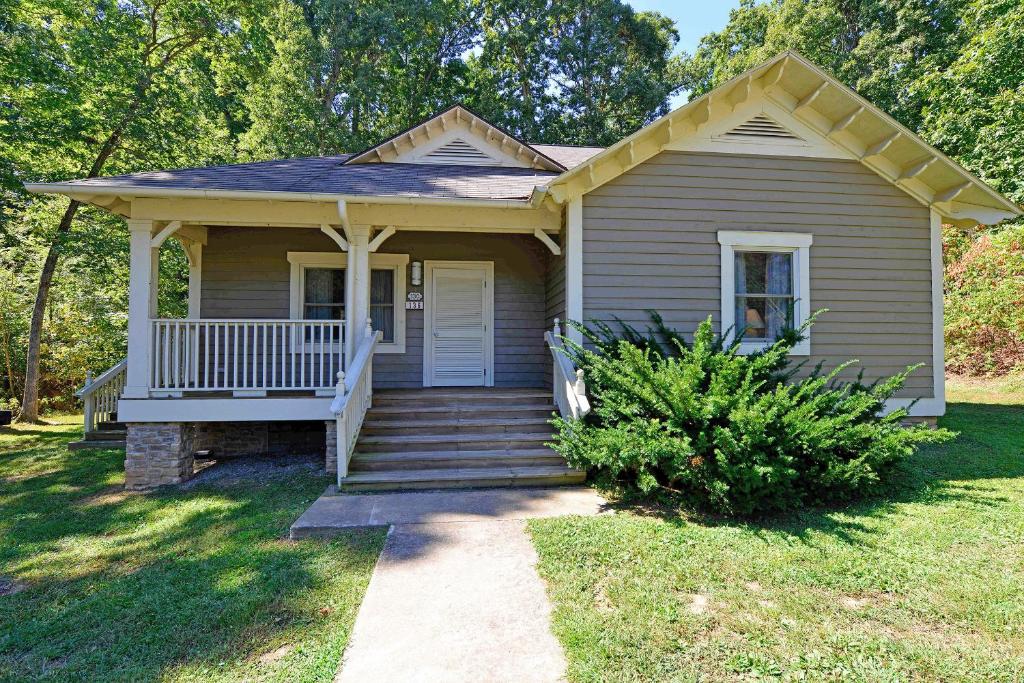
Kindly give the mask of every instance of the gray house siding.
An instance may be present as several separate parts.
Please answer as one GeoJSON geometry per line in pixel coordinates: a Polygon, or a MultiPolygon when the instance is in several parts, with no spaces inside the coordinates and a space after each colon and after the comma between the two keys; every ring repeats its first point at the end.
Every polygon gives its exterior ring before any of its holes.
{"type": "Polygon", "coordinates": [[[824,360],[826,368],[855,357],[869,378],[892,374],[912,364],[925,363],[909,378],[904,397],[932,397],[932,312],[929,210],[857,162],[801,158],[666,152],[584,196],[583,265],[584,318],[610,321],[614,315],[643,328],[648,321],[647,308],[661,312],[668,324],[691,334],[698,323],[711,315],[717,327],[720,316],[720,247],[717,241],[718,230],[761,230],[811,233],[811,309],[827,309],[812,330],[810,366],[824,360]]]}
{"type": "MultiPolygon", "coordinates": [[[[549,382],[549,354],[542,340],[546,324],[547,249],[533,236],[443,232],[400,232],[383,244],[378,253],[408,254],[411,261],[438,260],[493,261],[495,277],[495,385],[499,387],[539,387],[549,382]]],[[[288,318],[289,312],[290,265],[287,260],[287,251],[337,251],[337,246],[317,229],[210,227],[207,246],[203,253],[201,317],[288,318]]],[[[402,354],[378,354],[374,363],[374,386],[381,388],[422,387],[424,311],[411,309],[406,312],[406,352],[402,354]]],[[[411,274],[407,272],[407,292],[424,290],[411,284],[411,274]]]]}

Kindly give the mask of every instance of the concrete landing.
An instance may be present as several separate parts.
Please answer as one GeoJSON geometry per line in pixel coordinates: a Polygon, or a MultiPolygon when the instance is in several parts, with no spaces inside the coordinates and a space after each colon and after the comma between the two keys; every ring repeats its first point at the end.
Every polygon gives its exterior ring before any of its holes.
{"type": "Polygon", "coordinates": [[[328,538],[343,530],[355,527],[507,520],[516,520],[573,515],[594,515],[603,511],[606,501],[588,487],[455,490],[420,492],[395,492],[361,495],[335,494],[332,487],[306,510],[290,528],[290,538],[297,539],[313,537],[328,538]]]}
{"type": "Polygon", "coordinates": [[[543,583],[535,571],[537,557],[522,519],[398,525],[391,530],[360,609],[336,682],[347,683],[429,683],[551,683],[564,680],[566,665],[564,655],[549,626],[551,608],[543,583]]]}

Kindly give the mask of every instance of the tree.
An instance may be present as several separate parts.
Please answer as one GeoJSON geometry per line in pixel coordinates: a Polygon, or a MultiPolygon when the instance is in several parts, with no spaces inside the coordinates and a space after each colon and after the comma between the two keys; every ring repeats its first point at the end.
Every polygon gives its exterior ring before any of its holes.
{"type": "MultiPolygon", "coordinates": [[[[190,0],[111,1],[98,0],[88,3],[60,0],[46,3],[26,1],[14,6],[5,37],[5,51],[0,65],[4,110],[2,143],[5,157],[15,159],[13,175],[34,179],[99,176],[118,153],[135,158],[125,164],[211,156],[211,149],[201,150],[210,138],[201,134],[210,122],[202,120],[195,99],[202,94],[194,72],[205,46],[231,30],[231,3],[190,0]]],[[[49,239],[49,247],[40,272],[28,336],[22,419],[37,421],[40,354],[44,316],[57,264],[81,202],[69,201],[49,239]]]]}

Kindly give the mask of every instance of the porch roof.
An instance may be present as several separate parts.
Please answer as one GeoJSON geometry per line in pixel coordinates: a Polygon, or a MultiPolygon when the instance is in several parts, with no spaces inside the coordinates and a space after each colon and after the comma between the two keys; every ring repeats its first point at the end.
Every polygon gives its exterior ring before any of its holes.
{"type": "MultiPolygon", "coordinates": [[[[192,190],[291,193],[450,199],[527,200],[535,188],[558,176],[558,173],[526,168],[440,164],[402,163],[343,165],[349,155],[298,158],[198,168],[156,171],[47,184],[45,191],[67,193],[87,193],[91,190],[121,190],[127,195],[159,196],[165,190],[192,190]]],[[[577,159],[588,153],[597,153],[589,148],[563,148],[569,151],[560,156],[577,159]]]]}

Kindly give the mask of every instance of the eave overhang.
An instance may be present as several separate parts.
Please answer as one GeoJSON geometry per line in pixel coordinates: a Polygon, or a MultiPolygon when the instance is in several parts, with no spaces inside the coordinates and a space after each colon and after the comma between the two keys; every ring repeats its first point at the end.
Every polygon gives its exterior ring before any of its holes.
{"type": "Polygon", "coordinates": [[[548,194],[553,202],[564,203],[599,187],[698,131],[723,112],[730,112],[750,98],[755,90],[844,152],[940,214],[946,222],[959,225],[990,224],[1022,215],[1022,209],[904,126],[796,52],[788,50],[664,116],[547,183],[548,194]]]}

